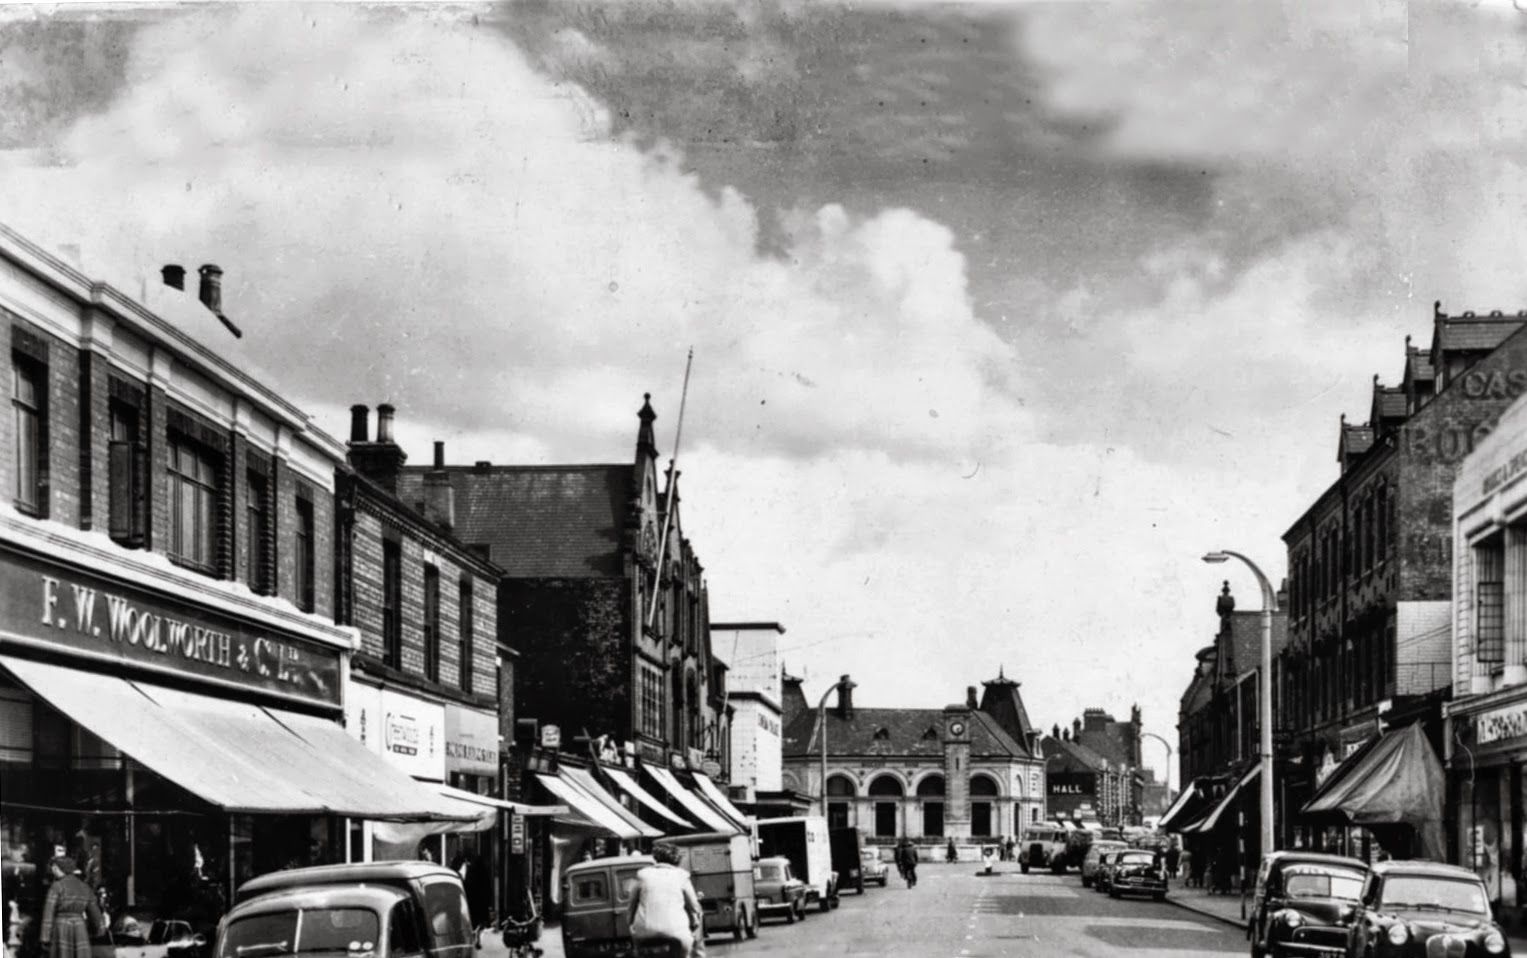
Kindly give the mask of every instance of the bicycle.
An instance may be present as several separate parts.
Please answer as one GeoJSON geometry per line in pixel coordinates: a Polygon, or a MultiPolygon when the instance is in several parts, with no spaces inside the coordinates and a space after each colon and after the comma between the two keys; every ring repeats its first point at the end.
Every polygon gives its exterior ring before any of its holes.
{"type": "Polygon", "coordinates": [[[539,940],[542,928],[541,916],[533,911],[525,921],[519,921],[506,917],[498,922],[496,928],[501,934],[510,958],[540,958],[545,952],[534,944],[539,940]]]}

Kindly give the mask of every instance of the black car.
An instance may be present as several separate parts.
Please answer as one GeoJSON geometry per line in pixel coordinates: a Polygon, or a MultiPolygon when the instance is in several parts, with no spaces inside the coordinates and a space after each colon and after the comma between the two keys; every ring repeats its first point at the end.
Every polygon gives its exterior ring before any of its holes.
{"type": "Polygon", "coordinates": [[[1151,850],[1127,849],[1116,853],[1112,858],[1108,876],[1108,893],[1111,898],[1119,898],[1126,894],[1147,894],[1159,901],[1164,899],[1167,893],[1167,878],[1162,856],[1151,850]]]}
{"type": "Polygon", "coordinates": [[[1454,866],[1422,861],[1387,861],[1371,867],[1348,941],[1346,958],[1431,958],[1436,955],[1451,958],[1491,958],[1510,954],[1509,942],[1492,917],[1488,893],[1481,879],[1473,871],[1454,866]]]}
{"type": "Polygon", "coordinates": [[[1247,933],[1253,957],[1295,955],[1345,955],[1351,926],[1368,872],[1366,864],[1354,858],[1312,852],[1286,851],[1271,853],[1260,867],[1247,933]]]}

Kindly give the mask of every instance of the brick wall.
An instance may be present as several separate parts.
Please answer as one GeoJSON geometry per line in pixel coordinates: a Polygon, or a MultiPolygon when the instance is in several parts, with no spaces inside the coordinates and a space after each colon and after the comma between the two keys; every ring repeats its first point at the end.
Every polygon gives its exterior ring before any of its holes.
{"type": "MultiPolygon", "coordinates": [[[[81,453],[80,358],[78,350],[42,329],[1,308],[0,325],[4,330],[6,363],[11,363],[14,330],[19,330],[45,345],[47,354],[46,433],[42,452],[48,472],[43,511],[48,518],[76,527],[80,524],[81,509],[80,462],[81,453]]],[[[7,409],[0,435],[4,442],[3,471],[4,493],[10,501],[14,496],[16,477],[14,418],[7,409]]],[[[8,399],[10,387],[8,367],[6,388],[8,399]]]]}

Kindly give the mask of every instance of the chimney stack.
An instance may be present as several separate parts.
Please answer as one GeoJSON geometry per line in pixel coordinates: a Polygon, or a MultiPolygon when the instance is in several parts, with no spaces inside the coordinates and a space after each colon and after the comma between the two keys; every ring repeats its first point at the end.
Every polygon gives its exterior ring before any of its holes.
{"type": "Polygon", "coordinates": [[[199,270],[200,278],[199,299],[208,309],[215,313],[221,314],[222,310],[221,295],[221,282],[223,271],[220,267],[214,264],[203,264],[199,270]]]}
{"type": "Polygon", "coordinates": [[[852,719],[854,715],[852,692],[848,675],[842,675],[841,683],[838,687],[838,703],[837,710],[840,717],[846,720],[852,719]]]}
{"type": "Polygon", "coordinates": [[[376,443],[394,443],[393,426],[395,407],[387,403],[377,405],[377,428],[376,443]]]}
{"type": "Polygon", "coordinates": [[[176,264],[166,264],[161,269],[163,284],[168,287],[183,291],[186,271],[183,266],[176,264]]]}
{"type": "Polygon", "coordinates": [[[349,442],[353,444],[367,442],[369,431],[369,406],[362,404],[353,404],[351,408],[351,428],[349,442]]]}
{"type": "Polygon", "coordinates": [[[975,686],[967,686],[966,708],[973,710],[978,709],[978,700],[975,686]]]}
{"type": "Polygon", "coordinates": [[[454,507],[455,491],[445,467],[444,441],[435,441],[433,468],[423,476],[424,514],[427,520],[449,531],[454,527],[454,507]]]}

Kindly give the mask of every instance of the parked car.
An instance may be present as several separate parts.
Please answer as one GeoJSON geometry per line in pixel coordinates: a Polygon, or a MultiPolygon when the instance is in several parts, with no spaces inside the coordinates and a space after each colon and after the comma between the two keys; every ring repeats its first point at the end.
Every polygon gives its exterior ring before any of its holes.
{"type": "Polygon", "coordinates": [[[873,847],[867,847],[861,850],[861,861],[860,870],[865,883],[874,882],[883,888],[887,886],[889,868],[887,863],[881,859],[878,848],[873,847]]]}
{"type": "MultiPolygon", "coordinates": [[[[647,854],[601,858],[570,865],[564,873],[561,883],[562,907],[561,933],[563,948],[567,958],[597,958],[610,955],[663,956],[668,954],[666,942],[652,942],[636,945],[631,938],[629,915],[632,888],[638,871],[655,863],[647,854]]],[[[217,958],[239,958],[221,955],[217,958]]]]}
{"type": "Polygon", "coordinates": [[[680,866],[689,872],[702,907],[703,933],[708,935],[728,931],[739,941],[746,937],[756,937],[758,918],[754,887],[751,840],[749,836],[735,833],[706,832],[687,836],[671,837],[667,840],[679,849],[680,866]]]}
{"type": "Polygon", "coordinates": [[[1064,872],[1066,865],[1066,852],[1069,829],[1056,825],[1031,825],[1024,830],[1019,859],[1021,872],[1028,873],[1031,868],[1049,868],[1056,873],[1064,872]]]}
{"type": "Polygon", "coordinates": [[[1108,893],[1111,898],[1118,898],[1126,894],[1148,894],[1157,901],[1164,900],[1168,890],[1167,876],[1161,856],[1153,851],[1133,849],[1127,849],[1116,853],[1113,857],[1108,877],[1108,893]]]}
{"type": "Polygon", "coordinates": [[[1260,867],[1247,930],[1253,958],[1344,952],[1369,868],[1358,859],[1305,851],[1282,851],[1269,854],[1260,867]]]}
{"type": "Polygon", "coordinates": [[[1417,958],[1436,956],[1508,956],[1511,950],[1502,930],[1493,918],[1488,893],[1481,879],[1472,870],[1426,861],[1391,861],[1378,863],[1371,867],[1354,917],[1346,954],[1350,958],[1417,958]]]}
{"type": "Polygon", "coordinates": [[[1089,887],[1093,885],[1099,871],[1101,863],[1108,854],[1123,850],[1128,847],[1126,843],[1119,841],[1103,840],[1099,839],[1091,843],[1081,863],[1081,882],[1083,887],[1089,887]]]}
{"type": "Polygon", "coordinates": [[[781,914],[789,924],[798,920],[806,915],[806,886],[794,876],[789,859],[782,856],[760,858],[754,865],[754,887],[758,910],[761,917],[781,914]]]}
{"type": "Polygon", "coordinates": [[[401,861],[301,868],[275,872],[248,881],[237,890],[235,906],[219,921],[214,953],[217,958],[237,958],[254,955],[273,958],[301,953],[336,952],[341,954],[410,955],[428,954],[433,958],[470,958],[475,952],[475,937],[460,878],[454,871],[430,863],[401,861]]]}

